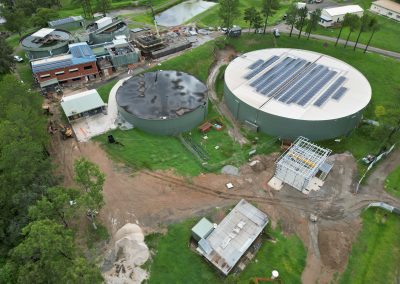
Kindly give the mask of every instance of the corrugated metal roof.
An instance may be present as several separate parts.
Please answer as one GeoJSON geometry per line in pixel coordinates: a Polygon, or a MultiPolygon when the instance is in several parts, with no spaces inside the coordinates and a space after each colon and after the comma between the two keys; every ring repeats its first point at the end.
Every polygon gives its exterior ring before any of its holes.
{"type": "Polygon", "coordinates": [[[47,28],[42,28],[31,35],[32,37],[36,37],[43,38],[50,34],[54,31],[55,31],[55,29],[47,28]]]}
{"type": "Polygon", "coordinates": [[[379,0],[371,3],[376,5],[392,11],[398,13],[400,13],[400,3],[397,3],[393,1],[385,0],[379,0]]]}
{"type": "Polygon", "coordinates": [[[62,98],[61,105],[67,117],[78,114],[95,109],[101,107],[105,106],[105,104],[96,90],[89,90],[84,92],[62,98]]]}
{"type": "Polygon", "coordinates": [[[83,21],[83,17],[81,16],[70,16],[70,17],[59,19],[51,21],[48,22],[48,25],[52,27],[57,26],[63,25],[69,23],[80,21],[83,21]]]}
{"type": "Polygon", "coordinates": [[[93,51],[91,49],[87,43],[83,42],[79,43],[69,44],[70,53],[76,58],[84,58],[93,57],[94,55],[93,51]]]}
{"type": "Polygon", "coordinates": [[[322,9],[324,10],[331,16],[335,16],[344,15],[347,13],[352,13],[363,12],[364,10],[358,5],[348,5],[344,6],[329,8],[322,9]]]}

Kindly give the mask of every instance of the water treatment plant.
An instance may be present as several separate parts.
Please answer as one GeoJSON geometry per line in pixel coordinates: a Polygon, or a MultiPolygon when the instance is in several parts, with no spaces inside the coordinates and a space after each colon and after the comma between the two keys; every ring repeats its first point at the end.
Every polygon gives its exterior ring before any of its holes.
{"type": "Polygon", "coordinates": [[[332,57],[319,53],[305,50],[281,48],[273,48],[250,52],[242,55],[231,62],[225,71],[224,100],[234,117],[241,122],[254,129],[265,133],[287,139],[294,139],[301,135],[313,140],[321,140],[333,138],[348,134],[357,126],[362,116],[362,112],[371,100],[371,88],[369,83],[362,73],[348,64],[332,57]]]}
{"type": "Polygon", "coordinates": [[[130,123],[136,127],[146,132],[162,135],[173,135],[193,129],[203,121],[206,117],[208,112],[207,91],[207,87],[195,77],[185,73],[176,71],[156,71],[142,74],[133,77],[124,82],[121,87],[117,90],[116,97],[119,113],[130,123]]]}

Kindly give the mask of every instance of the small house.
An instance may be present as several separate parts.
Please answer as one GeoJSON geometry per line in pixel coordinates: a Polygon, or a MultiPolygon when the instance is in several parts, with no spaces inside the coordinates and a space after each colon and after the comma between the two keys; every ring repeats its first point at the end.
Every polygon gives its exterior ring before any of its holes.
{"type": "Polygon", "coordinates": [[[326,8],[322,9],[320,20],[319,24],[325,27],[330,27],[335,25],[343,21],[345,15],[348,14],[354,14],[360,17],[363,16],[364,10],[358,5],[348,5],[344,6],[330,8],[326,8]]]}
{"type": "Polygon", "coordinates": [[[387,0],[379,0],[371,3],[370,11],[384,16],[388,17],[397,21],[400,21],[400,3],[397,3],[393,1],[387,0]]]}

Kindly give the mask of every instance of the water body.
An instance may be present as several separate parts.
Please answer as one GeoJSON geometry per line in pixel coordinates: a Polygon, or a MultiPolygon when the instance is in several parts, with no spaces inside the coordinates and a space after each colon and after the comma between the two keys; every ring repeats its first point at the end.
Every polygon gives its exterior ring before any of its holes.
{"type": "Polygon", "coordinates": [[[156,20],[159,25],[167,27],[176,26],[182,24],[186,21],[201,13],[205,11],[217,3],[198,0],[190,0],[181,3],[172,7],[157,15],[156,16],[156,20]]]}

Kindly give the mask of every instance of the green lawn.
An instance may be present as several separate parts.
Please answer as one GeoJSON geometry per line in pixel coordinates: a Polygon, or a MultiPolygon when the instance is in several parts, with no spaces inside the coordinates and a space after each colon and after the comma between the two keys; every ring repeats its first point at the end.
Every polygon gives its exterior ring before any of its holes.
{"type": "Polygon", "coordinates": [[[224,77],[225,71],[227,67],[227,65],[222,65],[224,66],[221,66],[216,79],[216,84],[215,88],[217,96],[219,101],[222,101],[223,97],[224,85],[224,77]]]}
{"type": "Polygon", "coordinates": [[[118,80],[117,79],[113,79],[101,86],[102,87],[97,88],[97,90],[99,94],[105,103],[108,103],[109,94],[114,85],[116,84],[118,80]]]}
{"type": "Polygon", "coordinates": [[[386,191],[395,196],[400,197],[400,166],[398,166],[395,170],[388,175],[385,182],[385,187],[386,191]]]}
{"type": "Polygon", "coordinates": [[[398,283],[400,275],[400,220],[399,216],[379,209],[369,209],[362,214],[363,222],[363,227],[356,241],[353,245],[348,265],[339,282],[340,283],[351,283],[355,284],[370,283],[398,283]]]}
{"type": "MultiPolygon", "coordinates": [[[[381,26],[380,30],[375,33],[370,44],[372,46],[380,48],[397,52],[400,52],[400,27],[399,23],[395,21],[382,16],[371,14],[375,16],[378,20],[381,26]]],[[[329,36],[337,38],[340,28],[325,28],[319,25],[318,26],[317,30],[313,31],[313,33],[318,34],[329,36]]],[[[361,34],[359,42],[365,44],[367,43],[370,37],[371,32],[366,32],[361,34]]],[[[341,38],[346,40],[349,32],[349,28],[344,28],[341,35],[341,38]]],[[[358,35],[358,31],[352,33],[349,40],[355,42],[358,35]]]]}
{"type": "Polygon", "coordinates": [[[244,271],[237,275],[231,275],[226,278],[219,276],[214,268],[209,264],[200,256],[191,250],[188,246],[191,229],[197,220],[191,219],[179,224],[169,225],[167,235],[151,235],[146,238],[146,242],[155,254],[150,264],[150,278],[147,283],[239,283],[247,284],[255,277],[269,277],[272,270],[276,269],[280,272],[282,283],[301,283],[301,274],[305,266],[306,255],[306,251],[301,241],[296,235],[284,236],[279,229],[274,230],[268,229],[268,234],[274,238],[277,242],[272,242],[264,238],[263,243],[255,258],[247,266],[244,271]]]}
{"type": "MultiPolygon", "coordinates": [[[[191,19],[187,21],[188,23],[195,22],[198,26],[203,27],[216,27],[221,26],[221,23],[219,15],[219,4],[218,4],[198,15],[191,19]]],[[[235,25],[238,25],[244,28],[248,28],[248,24],[243,19],[244,12],[246,8],[253,7],[257,8],[262,6],[262,0],[240,0],[239,5],[239,9],[241,14],[234,22],[235,25]]],[[[287,9],[289,5],[289,1],[281,1],[281,8],[277,12],[277,13],[269,17],[268,24],[271,25],[275,24],[282,19],[283,15],[285,14],[287,9]]]]}
{"type": "MultiPolygon", "coordinates": [[[[365,118],[374,119],[387,124],[394,124],[400,117],[400,97],[399,95],[400,77],[395,74],[400,74],[400,63],[396,60],[375,54],[365,54],[360,51],[355,52],[350,49],[344,49],[340,47],[335,48],[333,44],[329,44],[328,47],[324,47],[323,41],[307,40],[303,38],[299,40],[295,37],[290,38],[288,35],[283,35],[275,41],[271,35],[262,35],[244,34],[241,38],[235,39],[228,39],[226,42],[242,53],[258,49],[272,47],[285,47],[306,49],[319,52],[333,56],[346,62],[355,67],[364,74],[371,84],[372,90],[372,100],[364,112],[365,118]],[[383,107],[385,111],[378,116],[376,112],[376,107],[383,107]]],[[[350,151],[356,158],[360,158],[368,153],[374,153],[379,150],[382,143],[390,131],[387,129],[363,125],[339,143],[332,141],[327,141],[322,143],[337,152],[350,151]]]]}

